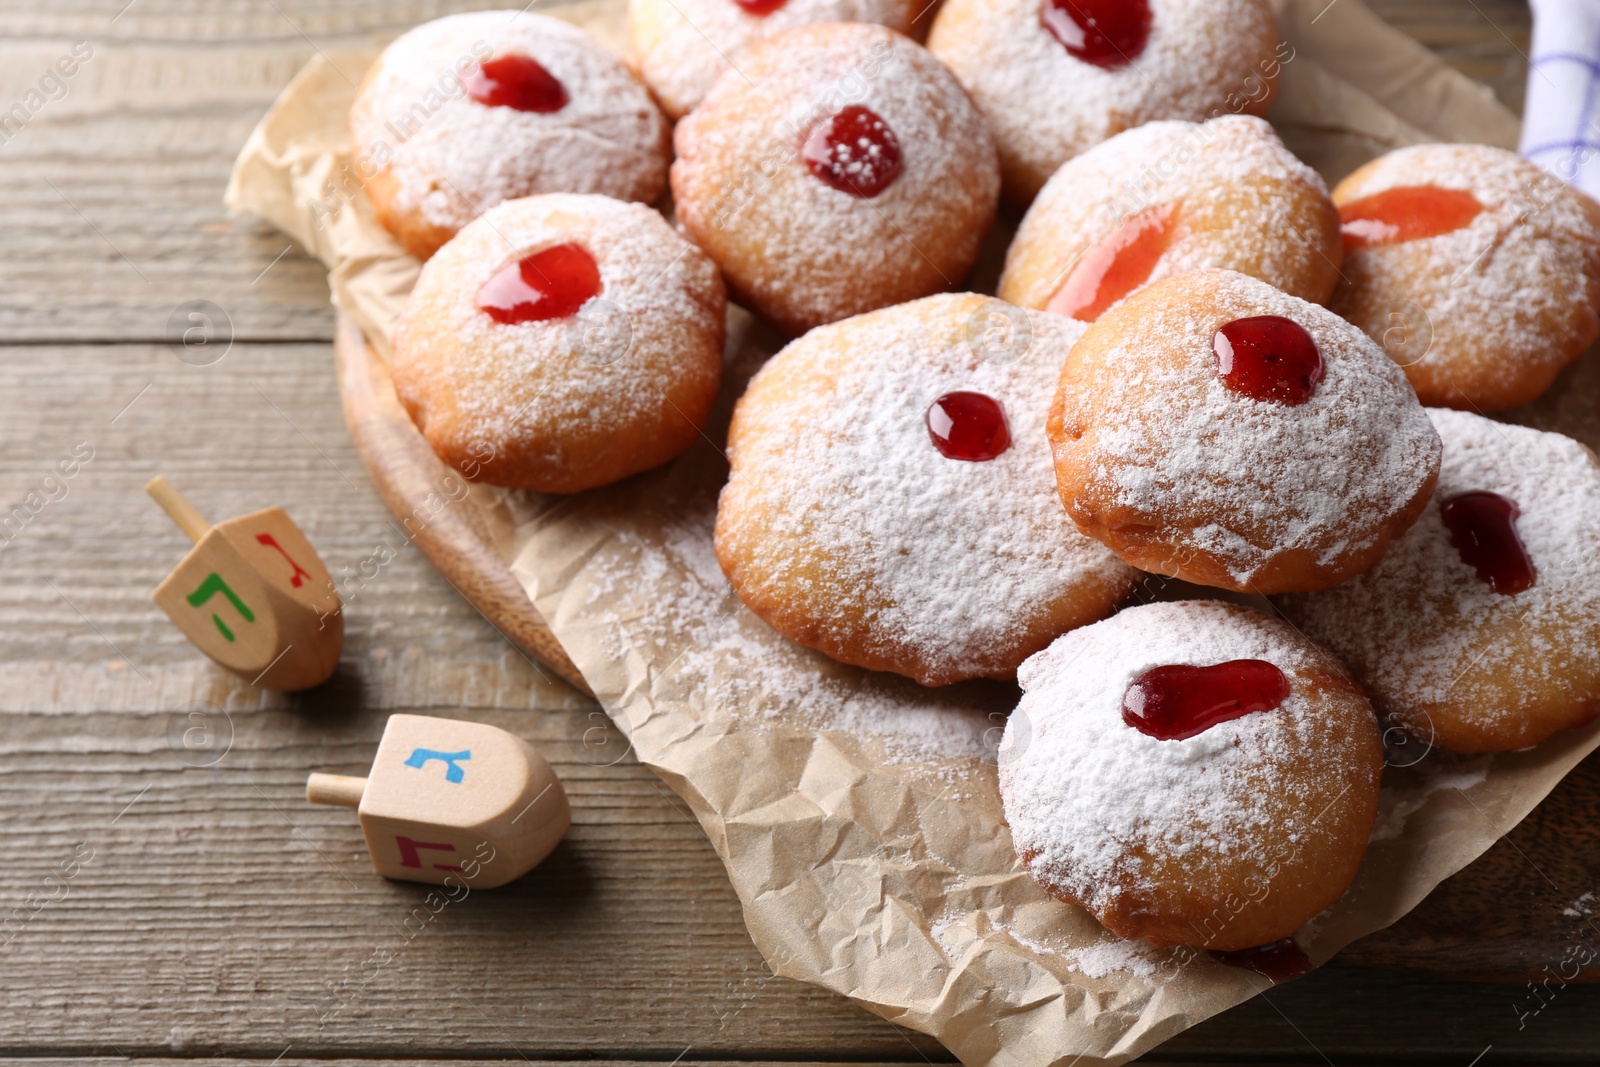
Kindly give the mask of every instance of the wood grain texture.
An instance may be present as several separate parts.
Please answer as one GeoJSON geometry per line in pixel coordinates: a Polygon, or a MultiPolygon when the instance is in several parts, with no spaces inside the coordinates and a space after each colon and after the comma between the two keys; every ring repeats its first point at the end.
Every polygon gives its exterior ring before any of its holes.
{"type": "MultiPolygon", "coordinates": [[[[0,111],[14,103],[74,40],[91,40],[97,53],[68,88],[0,148],[0,221],[0,509],[26,499],[62,455],[88,441],[95,458],[0,548],[0,942],[0,1063],[126,1062],[232,1064],[547,1062],[947,1062],[935,1043],[892,1027],[834,996],[765,974],[716,856],[678,800],[631,758],[596,706],[498,635],[439,575],[370,487],[343,423],[330,348],[335,326],[321,267],[265,226],[227,218],[219,201],[233,155],[276,92],[316,50],[388,37],[419,20],[481,4],[367,0],[139,0],[0,1],[0,111]],[[404,923],[427,891],[373,879],[349,814],[302,804],[306,771],[363,772],[389,711],[468,716],[525,736],[551,759],[573,799],[574,829],[552,859],[524,882],[447,907],[408,939],[404,923]],[[144,481],[162,470],[218,517],[278,502],[308,532],[336,577],[351,575],[346,652],[332,683],[298,698],[253,691],[194,655],[147,599],[186,544],[141,492],[144,481]],[[173,309],[195,298],[224,308],[233,347],[212,366],[191,366],[164,342],[173,309]],[[233,746],[210,767],[211,750],[184,747],[184,731],[209,724],[219,739],[229,722],[233,746]],[[97,850],[52,901],[77,841],[97,850]],[[362,979],[369,958],[404,940],[393,960],[362,979]]],[[[1600,989],[1477,985],[1335,965],[1183,1033],[1147,1059],[1166,1063],[1473,1063],[1573,1063],[1593,1063],[1600,989]]],[[[1379,0],[1378,11],[1518,106],[1529,17],[1513,0],[1379,0]]],[[[1586,868],[1540,865],[1507,883],[1460,895],[1490,931],[1508,909],[1559,917],[1596,879],[1586,868]]],[[[1508,839],[1571,835],[1546,806],[1508,839]]]]}

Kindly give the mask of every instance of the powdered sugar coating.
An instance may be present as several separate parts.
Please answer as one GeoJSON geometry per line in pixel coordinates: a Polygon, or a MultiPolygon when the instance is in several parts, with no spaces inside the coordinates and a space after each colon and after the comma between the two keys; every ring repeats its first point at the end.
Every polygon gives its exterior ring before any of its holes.
{"type": "Polygon", "coordinates": [[[714,266],[649,207],[581,194],[550,194],[507,202],[471,224],[424,265],[394,338],[393,376],[398,394],[437,452],[445,458],[474,455],[486,481],[563,493],[612,480],[670,459],[696,438],[720,383],[725,296],[714,266]],[[545,248],[575,242],[593,256],[601,277],[602,293],[565,319],[501,325],[477,306],[477,291],[500,268],[545,248]]]}
{"type": "Polygon", "coordinates": [[[1265,115],[1279,65],[1276,23],[1268,0],[1150,0],[1152,23],[1145,50],[1127,66],[1108,70],[1074,58],[1040,22],[1040,0],[946,0],[929,31],[929,48],[951,68],[995,130],[1009,198],[1025,204],[1062,163],[1105,139],[1152,120],[1177,119],[1196,121],[1231,112],[1265,115]]]}
{"type": "Polygon", "coordinates": [[[1044,424],[1049,393],[1065,351],[1083,327],[1061,317],[1022,312],[987,297],[942,295],[817,329],[785,348],[759,372],[737,407],[728,447],[733,468],[719,504],[717,555],[742,600],[786,635],[856,665],[897,671],[932,685],[978,676],[1009,677],[1021,660],[1064,630],[1104,616],[1132,585],[1133,573],[1103,547],[1075,531],[1054,496],[1044,424]],[[931,402],[951,391],[977,391],[1001,402],[1009,425],[1012,448],[986,463],[945,459],[930,441],[924,417],[931,402]],[[1032,339],[986,357],[979,339],[988,315],[1015,315],[1032,339]]]}
{"type": "Polygon", "coordinates": [[[1238,270],[1312,302],[1325,302],[1336,283],[1341,252],[1339,220],[1320,175],[1295,158],[1266,121],[1250,116],[1225,116],[1203,123],[1156,121],[1119,134],[1067,162],[1051,178],[1027,212],[1008,251],[998,296],[1024,307],[1043,308],[1061,287],[1081,257],[1133,217],[1151,208],[1175,208],[1172,239],[1145,284],[1191,270],[1211,268],[1238,270]]]}
{"type": "Polygon", "coordinates": [[[626,200],[653,201],[664,191],[668,158],[668,126],[647,92],[622,63],[585,32],[561,20],[514,10],[498,10],[448,16],[414,28],[389,45],[369,72],[350,114],[356,151],[393,180],[393,210],[444,230],[456,231],[490,208],[512,198],[551,192],[598,193],[626,200]],[[465,94],[460,76],[491,56],[524,53],[546,68],[568,92],[568,104],[549,114],[481,104],[465,94]]]}
{"type": "Polygon", "coordinates": [[[736,299],[791,333],[955,287],[967,276],[998,203],[999,180],[992,136],[950,72],[916,43],[883,27],[838,23],[792,29],[750,47],[736,70],[725,73],[703,104],[678,124],[671,181],[680,225],[720,266],[736,299]],[[868,199],[834,188],[812,174],[799,152],[812,125],[852,105],[866,106],[891,128],[902,152],[901,172],[885,190],[868,199]]]}
{"type": "Polygon", "coordinates": [[[1468,413],[1432,408],[1429,413],[1444,442],[1443,465],[1434,498],[1417,522],[1371,571],[1325,593],[1281,598],[1282,609],[1312,637],[1344,656],[1379,708],[1425,741],[1464,751],[1526,747],[1564,726],[1576,725],[1600,709],[1600,469],[1586,447],[1562,435],[1499,423],[1468,413]],[[1440,503],[1470,490],[1494,492],[1517,502],[1516,530],[1535,567],[1534,587],[1512,596],[1497,593],[1462,560],[1441,518],[1440,503]]]}
{"type": "Polygon", "coordinates": [[[1356,693],[1325,680],[1344,677],[1342,667],[1286,624],[1243,606],[1190,600],[1143,605],[1065,635],[1025,662],[1017,674],[1024,693],[1006,726],[998,756],[1001,797],[1018,851],[1035,879],[1052,892],[1088,907],[1126,937],[1125,922],[1155,922],[1168,912],[1192,913],[1193,935],[1175,940],[1197,944],[1242,935],[1268,911],[1294,902],[1276,921],[1287,924],[1284,937],[1341,894],[1358,864],[1376,812],[1381,749],[1373,714],[1356,693]],[[1183,741],[1158,741],[1122,720],[1123,694],[1138,675],[1160,665],[1206,666],[1238,659],[1261,659],[1276,665],[1290,679],[1291,696],[1277,708],[1226,721],[1183,741]],[[1249,900],[1224,929],[1209,929],[1213,908],[1230,895],[1249,900]],[[1344,881],[1318,884],[1338,870],[1344,881]]]}
{"type": "Polygon", "coordinates": [[[1404,148],[1379,157],[1342,181],[1333,196],[1341,206],[1392,188],[1421,185],[1469,191],[1484,208],[1466,227],[1433,237],[1352,249],[1346,257],[1345,278],[1330,306],[1372,335],[1403,366],[1425,403],[1491,412],[1533,400],[1600,332],[1600,205],[1510,151],[1487,146],[1431,144],[1404,148]]]}
{"type": "Polygon", "coordinates": [[[1080,527],[1116,546],[1126,559],[1149,570],[1250,593],[1326,587],[1375,563],[1391,537],[1411,523],[1431,489],[1439,464],[1440,440],[1401,372],[1364,334],[1325,309],[1235,272],[1203,271],[1178,276],[1144,290],[1092,324],[1067,361],[1050,429],[1063,501],[1080,527]],[[1283,316],[1306,329],[1321,354],[1325,374],[1307,402],[1291,407],[1230,391],[1218,374],[1213,335],[1225,323],[1253,316],[1283,316]]]}
{"type": "Polygon", "coordinates": [[[679,119],[699,104],[719,75],[740,62],[743,51],[755,42],[797,26],[836,22],[857,22],[879,24],[909,36],[915,6],[913,0],[786,0],[775,12],[754,16],[733,0],[629,0],[628,23],[634,65],[669,117],[679,119]]]}

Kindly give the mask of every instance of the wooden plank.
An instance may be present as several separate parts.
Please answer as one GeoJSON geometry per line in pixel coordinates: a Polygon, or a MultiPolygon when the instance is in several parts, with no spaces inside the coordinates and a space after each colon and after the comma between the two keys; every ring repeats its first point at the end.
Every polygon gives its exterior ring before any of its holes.
{"type": "MultiPolygon", "coordinates": [[[[0,33],[11,39],[75,40],[87,37],[123,41],[179,42],[207,46],[242,41],[279,43],[348,42],[391,37],[418,22],[452,12],[482,9],[474,0],[355,0],[332,4],[322,0],[281,0],[244,4],[231,0],[141,0],[108,4],[100,0],[55,0],[47,5],[8,0],[0,5],[0,33]]],[[[1456,55],[1515,56],[1507,40],[1526,51],[1526,33],[1530,18],[1526,5],[1515,0],[1368,0],[1369,5],[1388,21],[1450,59],[1456,55]]]]}
{"type": "Polygon", "coordinates": [[[1499,99],[1516,113],[1521,114],[1525,90],[1531,22],[1530,10],[1524,0],[1367,0],[1370,7],[1392,25],[1426,45],[1461,72],[1488,85],[1499,99]]]}
{"type": "MultiPolygon", "coordinates": [[[[232,715],[232,746],[212,767],[187,767],[167,743],[178,716],[157,708],[148,712],[10,714],[0,752],[0,838],[11,861],[0,872],[0,900],[26,909],[30,892],[47,899],[29,919],[10,913],[9,967],[0,968],[0,1049],[135,1054],[276,1055],[290,1044],[304,1055],[509,1055],[560,1058],[581,1052],[670,1058],[680,1052],[802,1058],[838,1054],[906,1061],[937,1050],[817,990],[768,976],[744,934],[732,894],[700,832],[649,773],[631,764],[602,768],[581,738],[591,723],[581,712],[474,712],[476,717],[530,736],[552,758],[573,799],[574,830],[549,862],[518,884],[426,911],[427,887],[383,882],[368,873],[358,832],[348,813],[303,805],[304,768],[359,771],[373,751],[379,716],[367,711],[250,710],[232,715]]],[[[1525,988],[1451,984],[1336,966],[1195,1028],[1163,1048],[1161,1058],[1304,1059],[1322,1053],[1335,1062],[1428,1054],[1465,1064],[1489,1045],[1525,1061],[1557,1060],[1590,1050],[1599,990],[1551,988],[1538,1015],[1525,988]]]]}

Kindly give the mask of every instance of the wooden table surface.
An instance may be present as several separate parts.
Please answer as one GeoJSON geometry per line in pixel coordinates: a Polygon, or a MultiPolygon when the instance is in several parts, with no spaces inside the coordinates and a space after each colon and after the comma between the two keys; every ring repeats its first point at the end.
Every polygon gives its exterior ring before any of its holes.
{"type": "MultiPolygon", "coordinates": [[[[275,1063],[496,1061],[914,1063],[949,1060],[937,1043],[879,1020],[833,995],[769,975],[751,944],[719,862],[684,806],[631,758],[596,706],[522,657],[427,565],[371,491],[342,424],[329,350],[333,324],[320,265],[262,224],[228,219],[220,201],[232,158],[278,90],[317,50],[377,40],[463,4],[400,0],[5,0],[0,5],[0,110],[18,104],[0,130],[0,500],[0,698],[0,1063],[105,1059],[275,1063]],[[400,710],[466,715],[529,737],[553,760],[573,799],[573,828],[552,859],[520,883],[427,913],[420,888],[372,877],[351,813],[303,803],[308,769],[364,773],[386,714],[400,710]],[[355,574],[343,664],[333,683],[300,699],[257,692],[200,661],[148,599],[187,543],[141,490],[160,471],[216,519],[279,503],[306,529],[337,578],[355,574]],[[196,300],[216,325],[209,348],[174,345],[196,300]],[[75,45],[93,50],[69,80],[47,74],[75,45]],[[59,459],[92,455],[70,480],[54,476],[59,459]]],[[[1187,1031],[1148,1058],[1163,1063],[1591,1063],[1600,1057],[1600,989],[1472,985],[1336,965],[1187,1031]]],[[[1515,0],[1380,0],[1379,12],[1520,107],[1529,15],[1515,0]]]]}

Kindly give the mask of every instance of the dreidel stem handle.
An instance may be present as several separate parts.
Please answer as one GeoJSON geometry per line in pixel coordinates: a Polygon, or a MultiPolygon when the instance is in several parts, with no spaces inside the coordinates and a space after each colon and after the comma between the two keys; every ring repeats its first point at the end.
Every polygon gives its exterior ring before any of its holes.
{"type": "Polygon", "coordinates": [[[362,777],[318,773],[312,773],[307,780],[307,799],[309,803],[358,808],[368,779],[362,777]]]}
{"type": "Polygon", "coordinates": [[[192,541],[199,542],[212,527],[207,521],[177,490],[164,476],[158,475],[147,484],[146,491],[192,541]]]}

